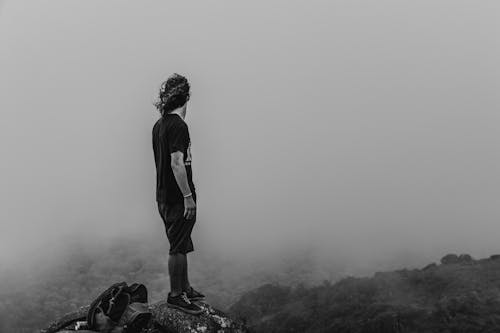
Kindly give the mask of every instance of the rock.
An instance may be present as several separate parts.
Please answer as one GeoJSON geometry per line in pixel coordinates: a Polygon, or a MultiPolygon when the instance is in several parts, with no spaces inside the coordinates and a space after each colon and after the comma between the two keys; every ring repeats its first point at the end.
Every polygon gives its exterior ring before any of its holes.
{"type": "MultiPolygon", "coordinates": [[[[147,333],[198,333],[221,333],[225,332],[238,333],[247,333],[248,331],[245,325],[238,321],[231,319],[221,311],[215,309],[205,302],[199,302],[198,304],[203,307],[204,311],[201,315],[193,315],[174,309],[168,307],[166,301],[161,301],[150,306],[153,316],[152,322],[150,324],[147,333]]],[[[40,333],[56,333],[75,332],[73,331],[65,331],[61,329],[68,329],[74,325],[69,324],[77,320],[84,320],[88,310],[88,306],[79,309],[78,311],[70,313],[55,321],[47,328],[40,331],[40,333]]]]}
{"type": "Polygon", "coordinates": [[[77,320],[80,321],[86,320],[86,316],[89,308],[89,306],[85,306],[80,308],[76,311],[67,314],[57,320],[53,322],[46,328],[41,330],[40,333],[53,333],[58,332],[63,329],[66,328],[77,320]]]}
{"type": "Polygon", "coordinates": [[[458,256],[455,254],[448,254],[443,257],[442,256],[441,261],[440,259],[441,264],[446,265],[451,264],[455,264],[459,262],[458,256]]]}
{"type": "Polygon", "coordinates": [[[209,304],[202,302],[197,303],[205,310],[202,314],[196,316],[179,311],[168,307],[166,301],[162,301],[153,305],[152,308],[154,320],[158,326],[162,328],[167,332],[189,333],[194,332],[206,333],[215,332],[226,332],[243,333],[248,331],[243,324],[230,318],[222,312],[213,308],[209,304]]]}

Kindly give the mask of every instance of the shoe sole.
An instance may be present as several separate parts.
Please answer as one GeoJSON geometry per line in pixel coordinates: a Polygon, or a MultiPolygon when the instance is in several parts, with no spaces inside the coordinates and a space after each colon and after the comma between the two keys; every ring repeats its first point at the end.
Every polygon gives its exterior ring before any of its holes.
{"type": "Polygon", "coordinates": [[[202,313],[203,311],[203,309],[199,310],[200,311],[190,310],[177,305],[166,302],[168,307],[177,309],[189,314],[197,315],[202,313]]]}

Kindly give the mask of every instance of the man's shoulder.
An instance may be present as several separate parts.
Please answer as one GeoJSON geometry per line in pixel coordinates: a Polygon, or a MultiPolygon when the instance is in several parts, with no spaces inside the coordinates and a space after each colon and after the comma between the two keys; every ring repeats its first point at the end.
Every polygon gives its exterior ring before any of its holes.
{"type": "Polygon", "coordinates": [[[160,123],[161,117],[160,119],[156,121],[152,128],[152,132],[151,130],[153,140],[153,144],[157,144],[156,143],[159,137],[160,131],[160,123]]]}
{"type": "Polygon", "coordinates": [[[157,120],[153,126],[152,131],[154,132],[158,131],[162,119],[161,118],[157,120]]]}

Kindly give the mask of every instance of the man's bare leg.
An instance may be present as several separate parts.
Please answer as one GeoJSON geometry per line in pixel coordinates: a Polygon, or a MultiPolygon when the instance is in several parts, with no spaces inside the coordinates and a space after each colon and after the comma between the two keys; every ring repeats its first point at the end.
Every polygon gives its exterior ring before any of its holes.
{"type": "Polygon", "coordinates": [[[171,296],[177,296],[183,292],[184,272],[187,268],[185,267],[187,263],[185,254],[170,254],[168,261],[168,267],[170,279],[171,292],[171,296]]]}
{"type": "Polygon", "coordinates": [[[198,314],[203,312],[203,308],[196,304],[197,303],[190,302],[189,298],[184,296],[182,288],[184,281],[187,281],[187,275],[184,279],[184,273],[187,272],[187,259],[185,254],[173,254],[169,256],[168,263],[171,287],[171,291],[167,299],[167,302],[170,307],[176,308],[188,313],[194,314],[198,314]]]}
{"type": "Polygon", "coordinates": [[[184,291],[188,291],[190,287],[190,284],[188,278],[188,267],[187,258],[187,254],[182,256],[184,257],[184,260],[185,262],[183,266],[184,270],[183,273],[182,286],[182,290],[184,291]]]}

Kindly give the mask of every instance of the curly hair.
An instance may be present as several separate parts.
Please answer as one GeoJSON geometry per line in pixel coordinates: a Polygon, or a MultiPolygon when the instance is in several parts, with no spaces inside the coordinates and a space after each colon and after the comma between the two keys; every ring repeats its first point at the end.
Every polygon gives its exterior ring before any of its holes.
{"type": "Polygon", "coordinates": [[[164,82],[163,82],[159,91],[157,103],[156,101],[155,104],[156,107],[162,116],[163,115],[169,113],[174,110],[184,105],[190,98],[190,86],[187,79],[183,76],[175,73],[164,82]]]}

